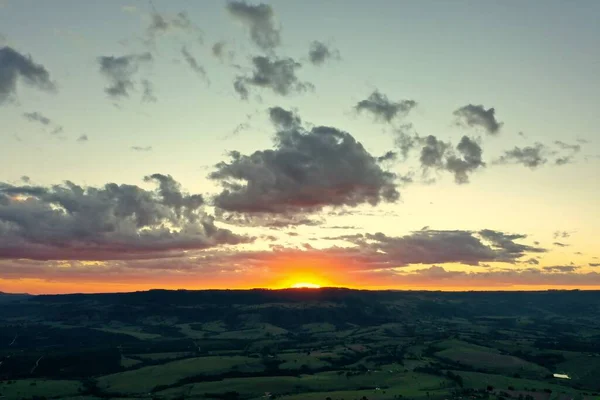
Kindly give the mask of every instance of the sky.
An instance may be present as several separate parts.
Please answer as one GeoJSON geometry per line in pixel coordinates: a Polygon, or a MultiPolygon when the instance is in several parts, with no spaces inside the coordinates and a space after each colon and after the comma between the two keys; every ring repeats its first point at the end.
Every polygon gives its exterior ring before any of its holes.
{"type": "Polygon", "coordinates": [[[155,1],[0,0],[0,291],[36,293],[106,292],[164,288],[206,289],[282,288],[303,284],[371,289],[434,290],[495,290],[600,289],[600,142],[599,137],[600,71],[600,3],[596,1],[355,1],[155,1]]]}

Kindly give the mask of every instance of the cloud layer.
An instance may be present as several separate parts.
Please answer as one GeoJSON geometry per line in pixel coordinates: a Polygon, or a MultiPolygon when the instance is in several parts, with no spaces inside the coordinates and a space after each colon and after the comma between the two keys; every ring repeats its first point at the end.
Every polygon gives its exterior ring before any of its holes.
{"type": "Polygon", "coordinates": [[[147,190],[134,185],[108,183],[101,187],[83,187],[67,181],[63,184],[48,187],[34,186],[15,186],[0,182],[0,258],[46,260],[98,260],[158,258],[179,255],[186,250],[203,249],[225,244],[236,244],[248,240],[214,225],[213,219],[203,211],[204,200],[201,195],[185,193],[171,176],[158,174],[145,177],[145,181],[155,184],[157,189],[147,190]]]}
{"type": "Polygon", "coordinates": [[[44,66],[33,61],[31,57],[22,54],[10,47],[5,46],[0,48],[0,105],[8,101],[13,100],[17,94],[17,83],[20,82],[32,87],[43,91],[52,92],[56,90],[56,86],[51,79],[50,74],[44,66]]]}

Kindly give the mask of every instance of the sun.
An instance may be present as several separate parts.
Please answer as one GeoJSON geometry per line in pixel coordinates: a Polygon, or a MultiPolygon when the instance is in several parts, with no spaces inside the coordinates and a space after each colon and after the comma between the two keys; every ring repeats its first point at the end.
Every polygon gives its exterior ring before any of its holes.
{"type": "Polygon", "coordinates": [[[292,285],[291,288],[295,288],[312,289],[317,289],[321,288],[321,285],[313,283],[305,282],[297,282],[292,285]]]}

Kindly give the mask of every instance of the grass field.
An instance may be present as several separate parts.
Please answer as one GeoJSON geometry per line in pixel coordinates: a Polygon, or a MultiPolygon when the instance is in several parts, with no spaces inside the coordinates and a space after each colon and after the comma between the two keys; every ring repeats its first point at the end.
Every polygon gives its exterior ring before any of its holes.
{"type": "Polygon", "coordinates": [[[4,396],[5,399],[19,399],[24,398],[28,399],[37,396],[46,396],[50,394],[54,397],[60,398],[77,395],[82,386],[79,381],[65,380],[52,380],[30,379],[24,379],[15,381],[0,381],[0,396],[4,396]]]}
{"type": "Polygon", "coordinates": [[[259,371],[263,369],[263,365],[258,360],[246,357],[238,356],[231,357],[207,357],[191,358],[167,363],[155,366],[150,366],[111,375],[103,377],[98,380],[98,386],[110,392],[123,393],[148,393],[157,386],[173,384],[184,378],[200,375],[213,375],[231,370],[236,367],[241,371],[259,371]]]}

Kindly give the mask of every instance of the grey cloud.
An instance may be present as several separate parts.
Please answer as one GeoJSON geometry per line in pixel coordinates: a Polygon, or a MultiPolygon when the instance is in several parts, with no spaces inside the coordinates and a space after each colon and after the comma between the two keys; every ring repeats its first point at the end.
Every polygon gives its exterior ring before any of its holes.
{"type": "Polygon", "coordinates": [[[279,129],[285,130],[300,127],[302,124],[301,118],[297,114],[292,111],[286,110],[278,106],[269,108],[269,117],[272,123],[279,129]]]}
{"type": "Polygon", "coordinates": [[[329,59],[339,59],[339,53],[337,50],[333,50],[323,43],[318,41],[314,41],[310,43],[309,54],[309,59],[312,64],[317,65],[321,65],[325,63],[329,59]]]}
{"type": "Polygon", "coordinates": [[[421,140],[424,145],[421,150],[420,159],[421,166],[425,168],[444,168],[444,159],[446,155],[446,151],[450,148],[450,144],[437,139],[434,135],[429,135],[421,140]]]}
{"type": "Polygon", "coordinates": [[[539,261],[538,260],[534,258],[529,258],[531,259],[528,259],[525,263],[533,265],[539,265],[539,261]]]}
{"type": "Polygon", "coordinates": [[[230,15],[245,25],[249,30],[252,41],[259,47],[264,50],[271,50],[278,46],[281,42],[280,35],[280,29],[275,26],[273,7],[267,4],[251,5],[243,1],[230,1],[226,7],[230,15]]]}
{"type": "Polygon", "coordinates": [[[557,242],[552,243],[556,246],[561,247],[568,247],[569,245],[564,243],[558,242],[557,242]]]}
{"type": "Polygon", "coordinates": [[[154,90],[153,85],[149,80],[145,79],[144,78],[141,82],[143,89],[142,101],[147,102],[157,102],[157,98],[154,93],[154,90]]]}
{"type": "Polygon", "coordinates": [[[129,92],[134,86],[133,76],[138,72],[140,65],[147,63],[152,62],[153,58],[149,52],[139,54],[131,54],[119,57],[111,56],[102,56],[97,59],[100,65],[100,72],[109,80],[110,84],[104,91],[111,97],[116,98],[129,96],[129,92]]]}
{"type": "Polygon", "coordinates": [[[183,46],[181,50],[181,52],[184,57],[184,58],[191,69],[205,79],[207,78],[205,69],[198,62],[189,52],[185,46],[183,46]]]}
{"type": "Polygon", "coordinates": [[[393,151],[388,151],[383,155],[381,156],[376,158],[378,162],[380,162],[395,161],[397,158],[397,153],[393,151]]]}
{"type": "Polygon", "coordinates": [[[548,266],[542,268],[546,271],[553,272],[572,272],[580,268],[576,266],[548,266]]]}
{"type": "Polygon", "coordinates": [[[192,22],[186,12],[180,12],[173,17],[166,16],[155,11],[151,16],[152,17],[151,22],[147,29],[149,40],[148,44],[152,44],[158,35],[165,34],[169,32],[179,31],[190,34],[198,34],[198,41],[202,41],[202,30],[192,22]]]}
{"type": "Polygon", "coordinates": [[[479,231],[479,235],[485,240],[491,243],[498,248],[501,248],[507,255],[522,255],[527,252],[541,253],[547,251],[539,247],[535,247],[516,243],[515,241],[527,238],[527,235],[521,234],[509,234],[488,229],[479,231]]]}
{"type": "Polygon", "coordinates": [[[77,140],[77,142],[87,142],[89,140],[88,136],[84,134],[84,135],[79,136],[77,140]]]}
{"type": "Polygon", "coordinates": [[[600,263],[589,263],[589,266],[592,267],[600,267],[600,263]]]}
{"type": "Polygon", "coordinates": [[[561,238],[569,238],[571,235],[571,233],[567,231],[556,231],[553,233],[553,237],[554,239],[561,238]]]}
{"type": "Polygon", "coordinates": [[[293,92],[302,92],[313,88],[312,84],[300,81],[296,75],[296,72],[302,65],[291,58],[277,59],[273,59],[263,56],[257,56],[252,59],[254,70],[250,76],[238,76],[234,82],[234,88],[242,99],[247,99],[249,94],[248,85],[257,87],[270,89],[275,93],[279,95],[285,96],[293,92]]]}
{"type": "Polygon", "coordinates": [[[29,176],[25,175],[22,175],[24,176],[20,176],[22,177],[20,178],[22,182],[26,183],[30,183],[31,182],[31,178],[29,176]]]}
{"type": "Polygon", "coordinates": [[[134,151],[143,152],[153,151],[152,150],[152,146],[131,146],[130,149],[134,151]]]}
{"type": "Polygon", "coordinates": [[[156,190],[146,190],[134,185],[110,183],[100,187],[82,187],[68,181],[60,185],[44,186],[16,186],[0,183],[0,223],[0,258],[10,259],[55,260],[101,260],[138,259],[183,256],[186,250],[197,250],[227,244],[247,243],[248,239],[216,226],[213,219],[203,211],[203,200],[201,196],[183,192],[178,185],[170,176],[155,174],[145,179],[159,184],[156,190]]]}
{"type": "Polygon", "coordinates": [[[365,259],[370,261],[374,268],[392,268],[414,264],[427,264],[460,263],[468,265],[481,265],[488,262],[499,262],[514,263],[529,252],[544,252],[544,249],[519,244],[514,241],[527,237],[523,235],[512,235],[487,229],[477,232],[456,230],[452,231],[422,230],[400,237],[391,237],[382,233],[359,235],[354,238],[348,236],[347,240],[356,245],[353,249],[365,259]]]}
{"type": "Polygon", "coordinates": [[[459,158],[454,155],[449,156],[446,162],[446,169],[455,174],[455,182],[459,184],[464,184],[469,182],[469,178],[468,174],[479,168],[486,166],[482,159],[482,150],[478,143],[466,136],[463,136],[460,142],[457,146],[457,150],[463,157],[459,158]]]}
{"type": "Polygon", "coordinates": [[[219,41],[219,42],[214,43],[211,49],[213,55],[217,58],[221,60],[222,60],[224,53],[224,49],[227,43],[223,41],[219,41]]]}
{"type": "Polygon", "coordinates": [[[414,131],[413,125],[412,123],[408,123],[402,125],[394,130],[394,138],[395,146],[399,148],[403,158],[403,161],[407,159],[411,151],[417,146],[421,139],[414,131]]]}
{"type": "Polygon", "coordinates": [[[581,149],[581,145],[577,144],[568,144],[564,142],[560,141],[556,141],[553,143],[559,147],[559,148],[563,150],[567,150],[575,152],[579,152],[581,149]]]}
{"type": "Polygon", "coordinates": [[[10,47],[5,46],[0,48],[0,105],[5,102],[13,99],[17,93],[17,83],[22,82],[27,85],[43,91],[52,92],[56,91],[56,86],[52,81],[49,73],[43,65],[35,63],[30,56],[23,55],[10,47]]]}
{"type": "Polygon", "coordinates": [[[275,138],[275,149],[257,151],[250,155],[243,155],[238,152],[231,152],[231,162],[220,162],[210,177],[223,185],[224,189],[214,200],[216,206],[227,211],[250,213],[290,214],[315,211],[327,206],[355,206],[365,203],[375,205],[383,201],[394,202],[400,197],[395,184],[395,175],[382,169],[375,158],[366,151],[350,134],[331,127],[319,126],[307,131],[300,129],[291,129],[278,132],[275,138]]]}
{"type": "Polygon", "coordinates": [[[376,121],[386,122],[389,123],[397,117],[404,116],[418,104],[413,100],[404,100],[396,102],[388,100],[388,97],[377,90],[375,90],[368,98],[358,102],[354,108],[359,113],[364,111],[372,114],[376,121]]]}
{"type": "Polygon", "coordinates": [[[57,126],[49,133],[52,135],[57,135],[64,132],[64,128],[61,126],[57,126]]]}
{"type": "Polygon", "coordinates": [[[27,113],[23,113],[23,117],[29,121],[32,122],[37,122],[43,125],[47,125],[51,124],[52,121],[47,117],[38,112],[25,112],[27,113]]]}
{"type": "Polygon", "coordinates": [[[533,146],[528,146],[521,148],[516,146],[511,150],[505,151],[501,157],[494,162],[497,164],[521,164],[530,168],[534,169],[546,163],[547,159],[544,155],[546,148],[542,143],[537,143],[533,146]]]}
{"type": "Polygon", "coordinates": [[[469,104],[454,111],[454,115],[458,118],[460,124],[470,127],[479,127],[484,129],[489,134],[497,134],[504,123],[497,121],[494,108],[485,109],[484,105],[477,105],[469,104]]]}

